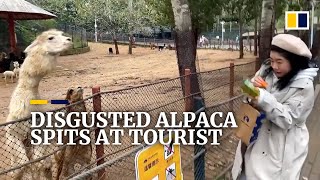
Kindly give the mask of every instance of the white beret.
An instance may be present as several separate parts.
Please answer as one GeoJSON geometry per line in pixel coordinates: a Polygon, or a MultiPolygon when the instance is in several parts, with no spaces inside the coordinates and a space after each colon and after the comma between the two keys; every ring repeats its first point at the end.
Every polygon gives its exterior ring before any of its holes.
{"type": "Polygon", "coordinates": [[[272,39],[272,43],[271,44],[276,46],[287,51],[300,56],[306,57],[310,59],[312,58],[312,55],[308,47],[307,46],[300,38],[290,34],[278,34],[272,39]]]}

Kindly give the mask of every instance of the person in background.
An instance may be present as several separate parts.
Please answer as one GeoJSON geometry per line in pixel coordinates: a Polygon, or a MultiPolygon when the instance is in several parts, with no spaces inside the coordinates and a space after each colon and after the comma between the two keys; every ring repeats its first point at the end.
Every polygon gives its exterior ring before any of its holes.
{"type": "Polygon", "coordinates": [[[201,35],[200,39],[199,40],[199,46],[202,47],[204,42],[204,35],[201,35]]]}
{"type": "Polygon", "coordinates": [[[301,170],[308,153],[309,134],[306,125],[306,120],[312,110],[315,98],[314,93],[313,79],[317,74],[318,68],[314,67],[310,65],[312,55],[306,44],[300,38],[287,34],[279,34],[272,39],[270,57],[261,67],[252,79],[253,85],[259,89],[259,96],[252,98],[251,104],[266,115],[266,119],[263,122],[259,131],[257,139],[246,147],[241,141],[239,142],[232,170],[232,176],[234,180],[240,179],[253,180],[298,180],[300,175],[301,170]],[[261,88],[261,80],[265,80],[268,85],[266,89],[261,88]]]}

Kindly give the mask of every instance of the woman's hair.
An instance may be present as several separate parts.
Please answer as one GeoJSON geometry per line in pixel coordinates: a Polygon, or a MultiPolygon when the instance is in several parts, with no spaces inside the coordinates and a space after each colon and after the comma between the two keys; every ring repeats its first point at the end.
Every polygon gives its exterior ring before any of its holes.
{"type": "Polygon", "coordinates": [[[306,57],[297,55],[287,51],[283,49],[278,47],[279,46],[272,45],[271,47],[271,51],[273,51],[277,52],[283,57],[288,60],[291,66],[291,69],[287,74],[280,78],[279,79],[277,83],[277,88],[280,90],[284,89],[298,73],[300,70],[307,69],[309,66],[309,59],[306,57]]]}

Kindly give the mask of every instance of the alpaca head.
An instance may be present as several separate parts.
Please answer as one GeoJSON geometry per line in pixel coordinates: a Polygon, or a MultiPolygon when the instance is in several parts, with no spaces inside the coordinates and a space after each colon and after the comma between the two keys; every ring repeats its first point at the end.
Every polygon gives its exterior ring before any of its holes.
{"type": "MultiPolygon", "coordinates": [[[[27,55],[25,60],[21,67],[20,73],[22,78],[22,80],[26,74],[29,77],[33,77],[36,79],[32,79],[31,86],[37,86],[42,78],[46,75],[54,70],[56,66],[56,59],[60,54],[62,52],[68,49],[72,45],[71,38],[64,36],[62,31],[57,30],[54,29],[43,32],[32,42],[32,44],[27,47],[24,51],[27,55]]],[[[31,81],[27,79],[24,81],[31,81]]]]}
{"type": "Polygon", "coordinates": [[[19,65],[18,61],[14,61],[13,64],[13,65],[15,68],[19,68],[19,65]]]}
{"type": "Polygon", "coordinates": [[[64,32],[53,29],[44,32],[37,37],[32,43],[32,44],[27,47],[24,52],[28,54],[35,53],[46,53],[50,55],[57,55],[62,52],[68,49],[72,45],[71,38],[63,35],[63,33],[64,32]]]}
{"type": "MultiPolygon", "coordinates": [[[[72,88],[67,91],[66,100],[68,100],[70,104],[77,103],[75,102],[82,101],[83,99],[83,88],[79,87],[72,89],[72,88]]],[[[84,112],[86,111],[86,107],[84,102],[81,102],[81,103],[71,106],[67,108],[67,112],[84,112]]]]}
{"type": "Polygon", "coordinates": [[[79,87],[78,88],[72,89],[73,88],[69,89],[68,89],[66,97],[66,101],[67,100],[71,103],[75,103],[75,102],[83,100],[83,88],[79,87]]]}

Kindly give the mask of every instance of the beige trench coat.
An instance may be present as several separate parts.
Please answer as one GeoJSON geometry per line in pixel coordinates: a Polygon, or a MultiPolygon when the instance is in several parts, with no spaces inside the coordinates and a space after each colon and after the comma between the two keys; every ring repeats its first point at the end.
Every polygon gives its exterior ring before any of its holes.
{"type": "MultiPolygon", "coordinates": [[[[307,156],[308,150],[309,134],[306,125],[306,120],[312,109],[314,104],[314,94],[313,79],[317,74],[318,68],[311,68],[300,71],[291,84],[279,92],[274,85],[278,79],[271,71],[265,80],[269,84],[267,90],[260,90],[260,96],[258,100],[258,107],[264,111],[267,119],[262,125],[257,139],[254,144],[250,144],[247,149],[244,156],[245,164],[245,171],[242,170],[243,157],[241,151],[241,142],[239,142],[236,152],[234,163],[232,170],[232,176],[234,180],[239,179],[240,174],[245,175],[246,180],[298,180],[300,175],[300,171],[307,156]]],[[[260,75],[262,70],[266,68],[264,64],[255,75],[260,75]]]]}

